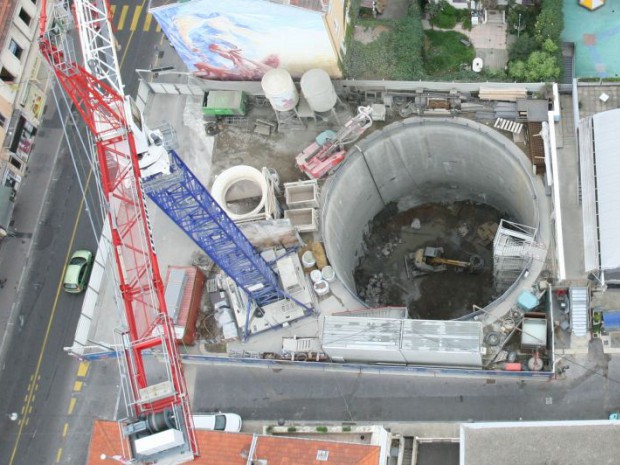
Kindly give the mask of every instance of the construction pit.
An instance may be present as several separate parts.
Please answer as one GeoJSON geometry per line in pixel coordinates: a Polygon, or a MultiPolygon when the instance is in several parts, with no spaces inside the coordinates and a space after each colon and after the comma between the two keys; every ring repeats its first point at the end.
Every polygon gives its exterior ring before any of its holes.
{"type": "MultiPolygon", "coordinates": [[[[345,288],[365,307],[407,306],[410,318],[440,320],[461,318],[481,307],[492,308],[498,300],[509,300],[505,294],[522,290],[528,283],[496,282],[494,274],[494,234],[502,220],[527,226],[537,241],[547,244],[550,224],[546,198],[541,182],[531,174],[531,168],[522,151],[502,134],[474,121],[460,118],[413,118],[392,124],[360,141],[352,148],[346,161],[326,183],[321,223],[327,256],[345,288]],[[413,264],[415,252],[426,247],[441,247],[445,258],[468,263],[476,255],[485,265],[474,274],[463,268],[449,266],[442,272],[419,273],[413,264]]],[[[524,279],[540,270],[543,264],[524,256],[522,268],[514,280],[524,279]]]]}

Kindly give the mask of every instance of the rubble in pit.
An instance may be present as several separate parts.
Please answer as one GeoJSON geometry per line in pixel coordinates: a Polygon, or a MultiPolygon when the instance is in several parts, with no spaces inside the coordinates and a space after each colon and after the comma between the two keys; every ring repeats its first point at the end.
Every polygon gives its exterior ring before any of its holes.
{"type": "Polygon", "coordinates": [[[371,307],[394,306],[407,306],[411,318],[430,319],[455,319],[471,313],[474,305],[484,307],[494,299],[492,240],[499,221],[507,216],[490,206],[466,201],[447,204],[428,204],[399,213],[396,204],[390,204],[372,220],[364,245],[365,253],[354,273],[358,296],[371,307]],[[482,272],[470,273],[466,269],[450,266],[445,271],[420,273],[413,265],[413,257],[416,251],[425,247],[438,247],[443,248],[443,258],[467,262],[475,255],[481,257],[484,262],[482,272]]]}

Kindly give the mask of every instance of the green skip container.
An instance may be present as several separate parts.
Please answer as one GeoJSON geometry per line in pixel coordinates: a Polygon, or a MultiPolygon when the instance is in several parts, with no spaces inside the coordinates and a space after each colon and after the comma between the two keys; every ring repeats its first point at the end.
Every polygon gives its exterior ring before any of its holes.
{"type": "Polygon", "coordinates": [[[246,94],[242,91],[210,91],[204,96],[202,111],[205,116],[245,116],[246,112],[246,94]]]}

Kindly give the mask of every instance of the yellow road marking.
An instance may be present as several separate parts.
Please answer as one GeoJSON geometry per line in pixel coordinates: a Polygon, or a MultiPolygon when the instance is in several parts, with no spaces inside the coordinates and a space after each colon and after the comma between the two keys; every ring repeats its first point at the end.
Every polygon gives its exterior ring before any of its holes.
{"type": "Polygon", "coordinates": [[[27,426],[29,422],[29,417],[26,417],[25,421],[25,425],[27,426]]]}
{"type": "Polygon", "coordinates": [[[20,414],[23,416],[26,410],[26,404],[24,404],[21,409],[20,414]]]}
{"type": "Polygon", "coordinates": [[[60,462],[62,455],[62,448],[59,448],[56,455],[56,463],[60,463],[60,462]]]}
{"type": "Polygon", "coordinates": [[[77,392],[81,391],[83,385],[82,381],[75,381],[74,384],[73,390],[77,392]]]}
{"type": "Polygon", "coordinates": [[[116,6],[115,4],[110,6],[110,11],[113,18],[114,15],[116,10],[116,6]]]}
{"type": "MultiPolygon", "coordinates": [[[[136,31],[132,30],[128,39],[126,43],[123,47],[123,54],[120,61],[119,66],[121,69],[123,65],[123,64],[125,60],[128,49],[131,48],[130,45],[133,38],[133,36],[135,32],[136,31]]],[[[143,0],[140,6],[143,8],[146,3],[147,0],[143,0]]],[[[120,30],[120,25],[119,28],[120,30]]]]}
{"type": "MultiPolygon", "coordinates": [[[[46,349],[55,315],[56,310],[58,306],[58,301],[61,291],[62,279],[59,279],[55,296],[45,332],[35,370],[35,378],[39,381],[41,376],[40,373],[42,363],[43,355],[46,349]]],[[[73,247],[77,230],[82,213],[85,201],[85,196],[83,196],[78,211],[71,235],[64,262],[67,262],[73,247]]],[[[13,465],[15,458],[23,432],[24,427],[28,424],[29,418],[26,417],[25,421],[20,420],[19,427],[9,461],[7,465],[13,465]]],[[[31,405],[34,397],[34,391],[29,388],[25,403],[22,409],[22,412],[31,405]]],[[[85,184],[87,189],[90,184],[90,180],[93,173],[90,171],[85,184]]],[[[63,452],[60,449],[60,454],[63,452]]]]}
{"type": "Polygon", "coordinates": [[[71,398],[68,410],[68,415],[71,415],[75,407],[77,400],[76,398],[71,398]]]}
{"type": "Polygon", "coordinates": [[[131,31],[135,31],[138,22],[143,8],[142,5],[137,5],[134,11],[134,12],[130,28],[131,31]]]}
{"type": "Polygon", "coordinates": [[[85,377],[87,373],[89,367],[89,363],[84,361],[81,361],[79,367],[78,366],[77,376],[80,377],[85,377]]]}
{"type": "Polygon", "coordinates": [[[129,7],[128,5],[123,5],[121,11],[121,13],[119,21],[118,26],[117,25],[118,30],[122,30],[125,22],[129,7]]]}
{"type": "Polygon", "coordinates": [[[68,428],[69,427],[68,423],[65,423],[64,425],[63,432],[62,436],[65,437],[67,436],[68,428]]]}
{"type": "Polygon", "coordinates": [[[147,13],[143,27],[143,31],[147,32],[150,28],[152,19],[152,14],[148,13],[147,13]]]}
{"type": "Polygon", "coordinates": [[[161,32],[161,27],[159,23],[158,23],[156,28],[156,32],[161,32]]]}

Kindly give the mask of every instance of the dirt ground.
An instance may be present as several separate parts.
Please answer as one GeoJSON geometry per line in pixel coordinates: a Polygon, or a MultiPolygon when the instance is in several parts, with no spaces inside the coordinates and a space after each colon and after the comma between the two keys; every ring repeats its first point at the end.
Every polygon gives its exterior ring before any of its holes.
{"type": "Polygon", "coordinates": [[[431,204],[398,213],[393,203],[376,216],[371,225],[371,232],[366,239],[366,252],[354,274],[359,295],[371,306],[408,306],[410,317],[422,319],[453,319],[470,313],[473,305],[484,306],[493,300],[492,244],[478,235],[479,227],[484,224],[496,224],[507,216],[489,206],[467,202],[458,202],[447,205],[431,204]],[[444,247],[444,257],[461,261],[469,261],[473,253],[485,260],[483,272],[473,274],[458,268],[450,267],[445,271],[416,276],[412,253],[425,246],[444,247]]]}

